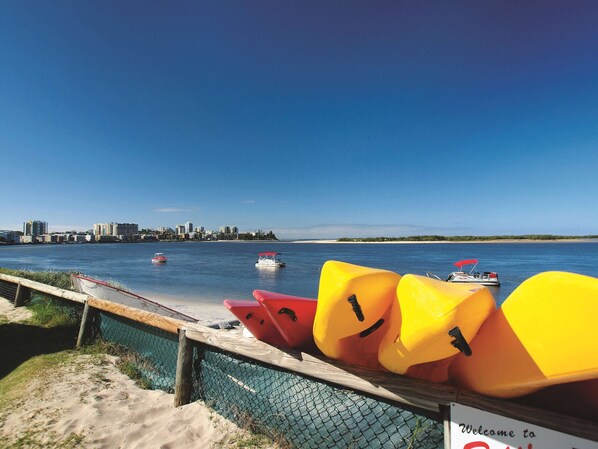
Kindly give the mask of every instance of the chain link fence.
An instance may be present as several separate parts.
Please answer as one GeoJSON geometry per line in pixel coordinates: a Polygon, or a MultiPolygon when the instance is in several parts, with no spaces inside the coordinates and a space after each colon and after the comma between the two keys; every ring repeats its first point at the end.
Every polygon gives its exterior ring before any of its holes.
{"type": "Polygon", "coordinates": [[[2,297],[14,303],[15,298],[18,285],[14,283],[5,281],[4,280],[0,280],[0,297],[2,297]]]}
{"type": "Polygon", "coordinates": [[[415,448],[434,449],[443,447],[443,425],[439,416],[430,416],[421,411],[408,410],[349,390],[336,387],[289,372],[243,359],[237,356],[206,348],[195,362],[194,368],[201,399],[222,415],[242,426],[251,427],[277,440],[283,440],[289,446],[304,449],[339,448],[366,448],[370,449],[415,448]]]}
{"type": "Polygon", "coordinates": [[[160,329],[103,311],[94,311],[92,331],[92,338],[99,338],[105,341],[119,345],[135,353],[135,358],[131,361],[138,376],[142,379],[142,383],[151,389],[158,389],[170,393],[174,392],[178,346],[178,336],[160,329]]]}

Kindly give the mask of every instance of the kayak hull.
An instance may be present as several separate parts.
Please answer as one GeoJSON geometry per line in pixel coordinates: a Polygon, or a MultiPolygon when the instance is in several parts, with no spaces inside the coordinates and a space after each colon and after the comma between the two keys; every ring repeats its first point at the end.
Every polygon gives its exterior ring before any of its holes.
{"type": "Polygon", "coordinates": [[[488,318],[471,344],[473,355],[469,357],[457,356],[449,369],[450,378],[459,386],[490,396],[509,398],[525,395],[549,386],[598,378],[598,362],[597,353],[598,327],[595,320],[598,315],[598,279],[577,274],[561,272],[546,272],[534,276],[525,281],[509,296],[498,310],[488,318]]]}
{"type": "Polygon", "coordinates": [[[317,304],[317,300],[312,298],[307,298],[260,290],[254,290],[253,295],[258,302],[268,313],[274,325],[282,336],[289,348],[306,349],[313,349],[315,345],[313,337],[313,324],[315,316],[317,304]]]}
{"type": "Polygon", "coordinates": [[[397,288],[397,299],[392,306],[388,329],[379,347],[379,361],[389,371],[435,382],[444,382],[448,380],[448,367],[450,360],[461,351],[465,352],[469,350],[468,343],[472,341],[482,324],[496,308],[494,298],[488,289],[479,285],[452,284],[422,276],[409,274],[402,277],[397,288]]]}
{"type": "Polygon", "coordinates": [[[286,342],[272,321],[269,314],[259,302],[250,300],[236,300],[226,299],[223,303],[228,310],[235,315],[250,333],[257,339],[269,344],[281,347],[286,347],[286,342]]]}
{"type": "Polygon", "coordinates": [[[395,299],[395,291],[401,276],[390,271],[365,267],[337,261],[327,261],[322,268],[319,287],[317,307],[314,321],[313,332],[316,345],[325,355],[348,363],[372,369],[384,370],[377,359],[378,346],[386,330],[391,306],[395,299]]]}

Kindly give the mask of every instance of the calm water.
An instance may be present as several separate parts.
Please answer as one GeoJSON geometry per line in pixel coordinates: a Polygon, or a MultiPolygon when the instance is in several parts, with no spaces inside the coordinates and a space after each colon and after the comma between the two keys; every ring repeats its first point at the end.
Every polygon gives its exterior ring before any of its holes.
{"type": "Polygon", "coordinates": [[[338,244],[272,243],[191,242],[183,243],[32,245],[0,246],[0,267],[17,269],[78,271],[92,277],[119,282],[135,292],[149,296],[171,296],[198,302],[221,303],[225,298],[249,299],[254,288],[316,298],[321,267],[326,260],[337,260],[372,267],[388,269],[403,274],[432,272],[443,278],[453,269],[452,263],[460,259],[475,258],[480,260],[478,271],[498,271],[502,287],[491,289],[499,305],[525,279],[540,272],[553,270],[566,271],[598,277],[598,242],[467,244],[338,244]],[[288,267],[275,271],[259,270],[254,267],[258,251],[280,251],[288,267]],[[154,252],[164,252],[169,259],[167,264],[155,265],[150,262],[154,252]]]}

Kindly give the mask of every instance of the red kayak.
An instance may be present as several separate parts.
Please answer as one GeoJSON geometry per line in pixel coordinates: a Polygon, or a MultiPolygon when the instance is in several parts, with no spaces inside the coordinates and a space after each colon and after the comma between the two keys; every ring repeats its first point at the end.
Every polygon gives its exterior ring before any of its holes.
{"type": "Polygon", "coordinates": [[[313,324],[317,303],[316,299],[293,296],[261,290],[254,290],[253,295],[257,301],[245,300],[225,300],[224,304],[240,321],[256,339],[283,348],[299,348],[311,350],[315,348],[313,337],[313,324]]]}
{"type": "Polygon", "coordinates": [[[269,344],[281,347],[288,347],[286,341],[282,336],[274,324],[265,308],[258,302],[250,300],[232,300],[228,299],[223,302],[225,307],[233,313],[255,338],[269,344]]]}
{"type": "Polygon", "coordinates": [[[316,299],[293,296],[261,290],[254,290],[253,295],[257,300],[268,312],[274,324],[290,348],[296,348],[313,349],[315,345],[313,337],[313,325],[316,309],[317,301],[316,299]]]}

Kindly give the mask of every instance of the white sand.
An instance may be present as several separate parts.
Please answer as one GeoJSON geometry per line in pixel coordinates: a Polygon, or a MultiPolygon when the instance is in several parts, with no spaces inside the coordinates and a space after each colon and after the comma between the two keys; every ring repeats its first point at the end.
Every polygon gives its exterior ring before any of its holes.
{"type": "Polygon", "coordinates": [[[0,317],[2,317],[9,322],[16,322],[25,320],[31,317],[31,313],[26,307],[21,307],[15,308],[12,303],[8,300],[4,298],[0,297],[0,317]]]}
{"type": "MultiPolygon", "coordinates": [[[[72,361],[50,372],[42,373],[31,381],[24,396],[16,400],[7,408],[0,410],[0,447],[13,447],[19,438],[27,438],[36,443],[21,447],[54,447],[58,441],[65,447],[143,449],[244,447],[238,443],[248,438],[247,433],[210,410],[201,401],[175,408],[173,395],[160,391],[152,391],[141,389],[115,366],[115,357],[105,355],[95,356],[74,354],[72,361]],[[78,439],[84,439],[80,445],[70,445],[78,439]]],[[[11,319],[24,314],[25,308],[15,309],[9,301],[0,297],[0,316],[11,319]]]]}
{"type": "Polygon", "coordinates": [[[172,309],[176,310],[189,316],[197,318],[199,324],[207,324],[229,320],[234,320],[237,318],[221,303],[217,303],[204,301],[200,302],[179,297],[153,293],[151,292],[135,292],[144,297],[160,303],[172,309]]]}

